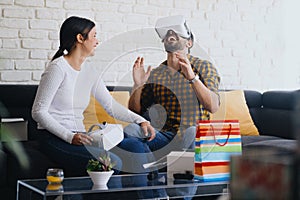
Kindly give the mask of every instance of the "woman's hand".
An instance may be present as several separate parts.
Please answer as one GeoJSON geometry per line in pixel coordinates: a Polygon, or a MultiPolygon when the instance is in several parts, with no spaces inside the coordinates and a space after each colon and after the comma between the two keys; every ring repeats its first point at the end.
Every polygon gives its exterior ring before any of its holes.
{"type": "Polygon", "coordinates": [[[148,141],[150,141],[154,139],[156,135],[155,133],[155,129],[151,126],[150,122],[146,121],[144,123],[143,121],[140,125],[143,133],[144,133],[145,137],[149,137],[148,141]]]}
{"type": "Polygon", "coordinates": [[[75,134],[74,135],[72,140],[72,144],[77,145],[92,145],[93,138],[92,138],[89,136],[85,134],[81,133],[77,133],[75,134]]]}

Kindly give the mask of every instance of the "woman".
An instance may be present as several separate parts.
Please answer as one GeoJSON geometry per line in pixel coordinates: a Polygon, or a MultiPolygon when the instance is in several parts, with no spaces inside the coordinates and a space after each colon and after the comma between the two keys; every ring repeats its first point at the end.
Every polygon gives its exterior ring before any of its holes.
{"type": "MultiPolygon", "coordinates": [[[[114,114],[114,117],[120,120],[131,122],[139,124],[146,135],[151,134],[150,140],[156,136],[153,128],[148,121],[125,108],[116,102],[109,93],[104,83],[100,78],[100,71],[91,66],[86,66],[85,61],[87,57],[93,56],[96,48],[99,43],[96,37],[96,30],[95,23],[87,19],[73,16],[65,20],[62,25],[60,31],[60,47],[52,59],[42,76],[33,106],[32,113],[32,117],[38,124],[38,129],[40,129],[42,148],[47,154],[60,164],[64,164],[69,161],[69,165],[79,170],[78,172],[82,174],[89,159],[99,156],[104,150],[91,146],[92,142],[92,138],[87,135],[83,122],[83,112],[89,103],[90,95],[93,95],[102,105],[109,114],[114,114]]],[[[138,153],[143,153],[143,144],[131,139],[126,138],[118,145],[123,149],[138,153]]],[[[115,155],[111,153],[111,157],[117,164],[119,170],[121,166],[121,160],[115,155]]]]}

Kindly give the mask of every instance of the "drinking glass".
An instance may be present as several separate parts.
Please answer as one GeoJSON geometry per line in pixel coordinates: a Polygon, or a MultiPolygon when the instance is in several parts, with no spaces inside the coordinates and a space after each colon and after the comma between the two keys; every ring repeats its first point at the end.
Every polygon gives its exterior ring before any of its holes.
{"type": "Polygon", "coordinates": [[[56,168],[51,168],[47,170],[47,174],[46,177],[50,185],[51,184],[59,184],[63,181],[64,177],[64,173],[62,169],[56,168]]]}

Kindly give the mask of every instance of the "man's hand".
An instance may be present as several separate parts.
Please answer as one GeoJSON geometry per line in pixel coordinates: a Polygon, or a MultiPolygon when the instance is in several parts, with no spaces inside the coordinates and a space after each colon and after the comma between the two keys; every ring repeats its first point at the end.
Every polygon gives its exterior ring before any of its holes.
{"type": "Polygon", "coordinates": [[[193,71],[190,63],[187,57],[185,57],[187,56],[180,53],[175,53],[175,54],[178,59],[179,64],[181,71],[186,79],[189,80],[193,80],[191,79],[195,78],[195,75],[193,71]]]}
{"type": "Polygon", "coordinates": [[[155,129],[151,126],[150,122],[146,121],[144,123],[143,121],[140,125],[143,133],[144,133],[145,137],[149,137],[148,141],[150,141],[154,139],[156,135],[155,133],[155,129]]]}
{"type": "Polygon", "coordinates": [[[148,79],[150,75],[152,68],[151,66],[148,67],[147,72],[145,72],[144,67],[144,58],[142,57],[138,57],[135,62],[133,66],[133,78],[135,86],[138,86],[136,87],[143,85],[148,79]]]}

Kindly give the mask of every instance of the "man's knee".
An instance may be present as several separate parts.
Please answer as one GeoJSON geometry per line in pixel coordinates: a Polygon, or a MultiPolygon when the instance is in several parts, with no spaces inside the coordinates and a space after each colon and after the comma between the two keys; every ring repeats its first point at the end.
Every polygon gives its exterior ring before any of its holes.
{"type": "Polygon", "coordinates": [[[184,148],[193,149],[194,149],[195,145],[195,144],[194,140],[195,142],[196,131],[196,127],[194,126],[187,128],[185,133],[184,136],[184,148]]]}
{"type": "Polygon", "coordinates": [[[197,127],[193,126],[186,129],[185,137],[189,138],[194,140],[196,135],[196,128],[197,127]]]}
{"type": "Polygon", "coordinates": [[[141,128],[140,126],[134,123],[127,125],[124,129],[124,133],[130,136],[135,137],[141,138],[142,137],[142,133],[141,128]]]}

